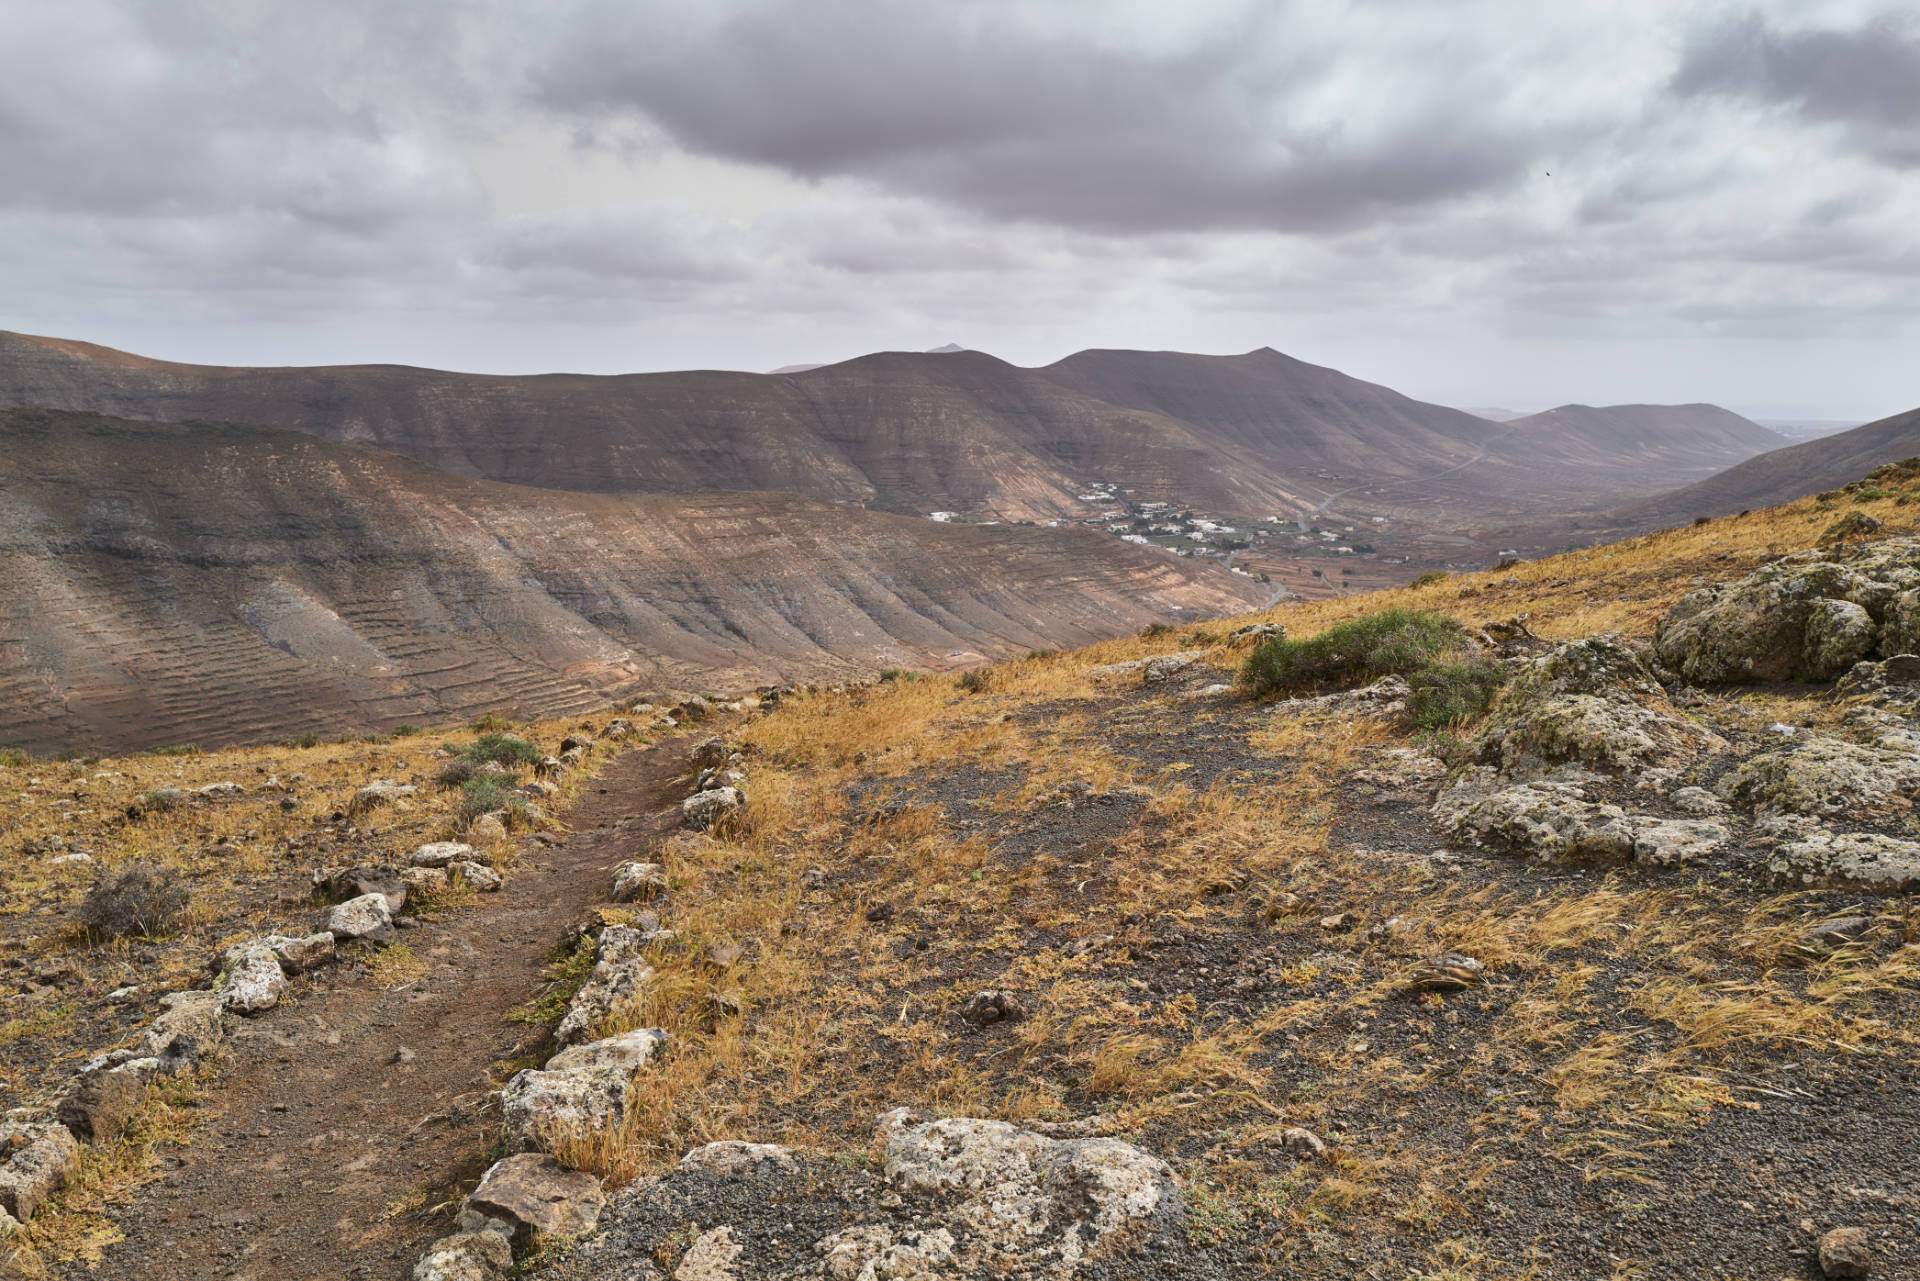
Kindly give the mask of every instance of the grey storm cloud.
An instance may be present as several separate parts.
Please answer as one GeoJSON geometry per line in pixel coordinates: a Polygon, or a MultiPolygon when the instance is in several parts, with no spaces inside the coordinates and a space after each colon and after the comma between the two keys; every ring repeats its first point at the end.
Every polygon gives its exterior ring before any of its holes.
{"type": "Polygon", "coordinates": [[[1020,25],[1005,9],[832,1],[815,5],[766,5],[701,24],[676,23],[626,7],[606,7],[529,73],[535,102],[582,120],[637,112],[689,150],[773,167],[806,179],[856,177],[993,216],[1123,232],[1240,228],[1315,229],[1392,214],[1511,183],[1564,136],[1562,127],[1505,113],[1486,85],[1456,81],[1443,90],[1412,76],[1359,93],[1354,122],[1305,110],[1341,67],[1321,49],[1293,42],[1285,5],[1251,10],[1186,46],[1141,52],[1020,25]]]}
{"type": "Polygon", "coordinates": [[[1758,13],[1704,31],[1692,44],[1671,85],[1681,96],[1724,95],[1790,107],[1811,120],[1848,126],[1863,148],[1885,162],[1905,167],[1920,166],[1920,16],[1891,14],[1852,29],[1779,29],[1758,13]]]}

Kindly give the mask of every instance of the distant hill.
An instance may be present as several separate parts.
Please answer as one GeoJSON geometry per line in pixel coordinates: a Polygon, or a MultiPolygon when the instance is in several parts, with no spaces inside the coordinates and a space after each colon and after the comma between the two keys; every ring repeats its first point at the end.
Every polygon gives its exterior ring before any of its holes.
{"type": "Polygon", "coordinates": [[[1571,404],[1509,421],[1516,440],[1538,445],[1550,442],[1553,452],[1564,460],[1606,468],[1630,468],[1637,463],[1654,462],[1663,467],[1721,467],[1728,456],[1748,457],[1789,443],[1785,437],[1731,411],[1707,403],[1677,405],[1630,404],[1599,407],[1571,404]]]}
{"type": "Polygon", "coordinates": [[[1503,423],[1528,416],[1524,412],[1498,407],[1463,407],[1462,411],[1491,421],[1503,423]]]}
{"type": "Polygon", "coordinates": [[[1705,480],[1614,511],[1608,524],[1623,527],[1654,527],[1679,523],[1699,515],[1716,516],[1783,503],[1856,480],[1876,466],[1920,454],[1920,409],[1913,409],[1846,431],[1778,449],[1750,459],[1705,480]]]}
{"type": "Polygon", "coordinates": [[[783,491],[895,512],[957,511],[1017,519],[1088,515],[1093,509],[1078,496],[1096,480],[1227,515],[1306,514],[1334,495],[1383,484],[1436,525],[1505,513],[1535,513],[1658,492],[1677,476],[1704,475],[1754,452],[1729,433],[1640,441],[1610,460],[1594,439],[1569,431],[1508,432],[1504,426],[1264,349],[1237,356],[1092,350],[1040,369],[1022,369],[980,352],[884,353],[781,375],[704,371],[601,377],[561,374],[525,377],[461,374],[390,365],[313,368],[234,368],[169,364],[83,343],[0,332],[0,405],[39,405],[142,419],[251,422],[389,450],[454,474],[546,488],[594,492],[783,491]]]}
{"type": "Polygon", "coordinates": [[[604,705],[615,695],[665,687],[738,688],[772,680],[845,676],[893,665],[943,667],[956,652],[978,661],[1131,633],[1149,623],[1209,616],[1264,604],[1270,589],[1204,561],[1181,559],[1078,527],[971,526],[871,513],[792,495],[729,493],[622,496],[541,490],[450,476],[395,455],[282,430],[217,424],[132,422],[84,413],[25,409],[0,412],[0,746],[42,749],[258,741],[306,731],[345,735],[392,722],[461,719],[493,707],[551,716],[604,705]]]}

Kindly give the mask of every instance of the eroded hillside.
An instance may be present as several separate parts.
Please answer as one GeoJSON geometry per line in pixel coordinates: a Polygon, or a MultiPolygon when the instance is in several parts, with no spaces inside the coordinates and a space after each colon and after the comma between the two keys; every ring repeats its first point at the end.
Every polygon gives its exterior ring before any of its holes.
{"type": "Polygon", "coordinates": [[[1214,615],[1259,604],[1272,594],[1249,579],[1082,530],[939,525],[777,494],[614,496],[543,491],[451,477],[392,455],[264,428],[132,422],[49,410],[0,412],[6,471],[0,492],[0,744],[48,751],[230,742],[457,720],[504,706],[534,717],[586,710],[638,690],[681,687],[737,689],[780,680],[834,678],[901,665],[946,667],[1125,634],[1151,622],[1214,615]]]}
{"type": "Polygon", "coordinates": [[[88,1251],[167,1279],[214,1267],[404,1277],[699,1278],[945,1276],[1787,1277],[1914,1273],[1920,935],[1910,905],[1920,877],[1911,806],[1920,772],[1920,564],[1906,474],[1840,495],[1513,567],[926,678],[781,694],[730,710],[644,708],[582,728],[525,727],[526,752],[471,733],[377,744],[291,750],[12,768],[0,818],[36,844],[9,851],[8,934],[36,1052],[13,1097],[43,1109],[79,1060],[124,1039],[150,1120],[110,1183],[89,1147],[23,1238],[74,1276],[88,1251]],[[259,867],[255,906],[104,949],[70,924],[94,877],[157,845],[224,903],[221,858],[259,867]],[[220,1043],[195,1055],[196,1109],[161,1060],[135,1070],[155,991],[118,991],[164,957],[161,983],[205,992],[220,1043]],[[309,863],[324,862],[321,895],[361,904],[395,881],[426,882],[418,976],[389,973],[397,947],[312,895],[309,863]],[[543,752],[568,795],[523,797],[560,818],[483,838],[463,828],[455,799],[510,785],[539,792],[543,752]],[[297,768],[308,774],[287,809],[259,776],[157,815],[111,819],[170,770],[183,787],[297,768]],[[460,1038],[395,1047],[394,1021],[457,1009],[460,1038]],[[303,940],[319,927],[339,962],[302,970],[264,932],[303,940]],[[492,868],[508,874],[499,896],[438,897],[492,868]],[[376,777],[419,790],[358,803],[376,777]],[[526,972],[541,926],[548,983],[526,972]],[[542,915],[501,914],[532,891],[542,915]],[[255,1009],[243,980],[280,989],[255,1009]],[[1235,680],[1251,657],[1267,692],[1235,680]]]}

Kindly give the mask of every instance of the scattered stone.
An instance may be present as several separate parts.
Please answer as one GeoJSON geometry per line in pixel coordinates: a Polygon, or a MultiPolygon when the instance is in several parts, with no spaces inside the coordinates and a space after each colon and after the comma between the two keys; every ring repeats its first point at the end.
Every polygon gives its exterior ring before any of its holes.
{"type": "Polygon", "coordinates": [[[632,721],[625,717],[618,717],[611,720],[602,732],[602,736],[611,740],[620,741],[633,736],[637,731],[632,721]]]}
{"type": "Polygon", "coordinates": [[[462,860],[449,864],[447,870],[450,876],[457,877],[469,887],[483,893],[497,892],[506,884],[500,873],[483,863],[467,860],[462,860]]]}
{"type": "Polygon", "coordinates": [[[1319,927],[1324,930],[1331,931],[1350,929],[1358,924],[1359,918],[1352,912],[1341,912],[1321,917],[1318,922],[1319,927]]]}
{"type": "Polygon", "coordinates": [[[278,959],[269,947],[255,946],[246,949],[227,969],[216,986],[223,1009],[242,1015],[250,1015],[274,1008],[288,989],[289,985],[278,959]]]}
{"type": "Polygon", "coordinates": [[[742,1252],[743,1246],[734,1242],[730,1227],[722,1226],[705,1233],[694,1240],[672,1275],[673,1281],[737,1281],[732,1265],[742,1252]]]}
{"type": "Polygon", "coordinates": [[[22,1223],[31,1218],[46,1198],[65,1185],[79,1167],[80,1151],[75,1137],[64,1124],[52,1122],[27,1123],[9,1122],[0,1125],[0,1209],[22,1223]]]}
{"type": "Polygon", "coordinates": [[[185,790],[188,796],[213,800],[222,799],[232,799],[244,796],[244,789],[240,784],[229,781],[220,781],[185,790]]]}
{"type": "Polygon", "coordinates": [[[1409,985],[1415,990],[1439,992],[1463,990],[1478,984],[1484,980],[1484,964],[1475,958],[1459,952],[1442,952],[1426,959],[1417,965],[1409,977],[1409,985]]]}
{"type": "Polygon", "coordinates": [[[473,1193],[469,1195],[459,1215],[459,1225],[464,1232],[492,1232],[505,1236],[517,1250],[528,1247],[536,1235],[574,1237],[588,1233],[596,1225],[604,1200],[599,1180],[590,1174],[564,1168],[553,1157],[544,1154],[524,1153],[507,1157],[490,1167],[473,1193]]]}
{"type": "Polygon", "coordinates": [[[96,1069],[75,1077],[54,1108],[51,1118],[67,1128],[78,1141],[98,1147],[115,1139],[123,1132],[128,1119],[141,1104],[145,1091],[144,1081],[136,1074],[96,1069]]]}
{"type": "Polygon", "coordinates": [[[1818,1245],[1818,1262],[1823,1275],[1829,1278],[1861,1278],[1869,1276],[1872,1269],[1873,1259],[1868,1233],[1861,1227],[1845,1227],[1831,1230],[1823,1235],[1818,1245]]]}
{"type": "Polygon", "coordinates": [[[369,893],[337,905],[327,915],[325,929],[339,942],[362,940],[382,943],[392,937],[392,918],[386,897],[378,893],[369,893]]]}
{"type": "Polygon", "coordinates": [[[221,1018],[223,1010],[219,994],[206,990],[191,990],[166,994],[159,998],[164,1010],[146,1029],[143,1038],[144,1056],[166,1062],[189,1065],[219,1046],[225,1038],[221,1018]]]}
{"type": "Polygon", "coordinates": [[[798,1165],[789,1149],[780,1145],[728,1140],[710,1143],[690,1150],[681,1159],[676,1168],[681,1171],[698,1172],[718,1177],[743,1178],[752,1176],[763,1177],[775,1171],[790,1172],[798,1169],[798,1165]]]}
{"type": "Polygon", "coordinates": [[[407,885],[396,868],[370,864],[361,864],[342,868],[324,869],[313,876],[316,886],[323,889],[330,901],[338,903],[370,894],[380,894],[385,901],[389,915],[399,913],[406,903],[407,885]]]}
{"type": "Polygon", "coordinates": [[[618,1129],[624,1122],[631,1074],[619,1067],[600,1066],[556,1071],[525,1069],[516,1074],[502,1090],[501,1100],[509,1152],[549,1151],[562,1140],[618,1129]]]}
{"type": "Polygon", "coordinates": [[[1328,1150],[1327,1143],[1311,1130],[1301,1127],[1290,1127],[1282,1133],[1282,1142],[1285,1149],[1297,1155],[1318,1158],[1325,1156],[1328,1150]]]}
{"type": "Polygon", "coordinates": [[[548,1071],[582,1071],[595,1068],[616,1068],[632,1074],[646,1064],[671,1041],[669,1035],[661,1028],[644,1028],[564,1049],[550,1059],[544,1069],[548,1071]]]}
{"type": "Polygon", "coordinates": [[[357,818],[375,809],[400,802],[415,795],[418,791],[413,785],[397,783],[390,780],[377,780],[357,790],[347,808],[348,818],[357,818]]]}
{"type": "Polygon", "coordinates": [[[504,821],[496,814],[488,813],[478,817],[469,825],[468,833],[478,845],[489,848],[505,843],[510,838],[504,821]]]}
{"type": "Polygon", "coordinates": [[[701,831],[721,829],[736,817],[744,806],[744,797],[737,787],[727,786],[702,791],[682,801],[682,825],[690,830],[701,831]]]}
{"type": "Polygon", "coordinates": [[[1467,772],[1440,795],[1432,809],[1437,825],[1450,836],[1480,845],[1495,844],[1553,862],[1617,864],[1639,857],[1654,865],[1671,866],[1694,861],[1725,843],[1728,832],[1718,824],[1695,820],[1672,820],[1628,813],[1618,806],[1589,800],[1579,783],[1541,780],[1502,786],[1498,777],[1483,769],[1467,772]]]}
{"type": "Polygon", "coordinates": [[[596,945],[596,962],[586,981],[577,992],[555,1033],[556,1042],[564,1046],[587,1040],[590,1032],[620,1004],[637,999],[640,992],[654,978],[654,970],[643,959],[644,948],[658,937],[658,931],[645,932],[625,926],[610,926],[603,929],[596,945]]]}
{"type": "Polygon", "coordinates": [[[611,898],[615,902],[647,901],[669,889],[664,865],[653,862],[627,861],[615,867],[611,898]]]}
{"type": "Polygon", "coordinates": [[[443,867],[408,867],[399,873],[411,893],[432,893],[443,891],[449,883],[449,871],[443,867]]]}
{"type": "Polygon", "coordinates": [[[461,842],[441,841],[421,845],[415,849],[409,857],[409,863],[415,868],[444,868],[454,861],[469,859],[473,852],[473,846],[461,842]]]}
{"type": "Polygon", "coordinates": [[[463,1232],[435,1242],[415,1266],[412,1281],[503,1281],[509,1274],[513,1264],[511,1247],[507,1237],[493,1232],[463,1232]]]}
{"type": "Polygon", "coordinates": [[[1027,1017],[1028,1011],[1015,994],[1004,990],[988,989],[974,994],[960,1008],[960,1017],[968,1023],[981,1028],[1004,1022],[1017,1022],[1027,1017]]]}

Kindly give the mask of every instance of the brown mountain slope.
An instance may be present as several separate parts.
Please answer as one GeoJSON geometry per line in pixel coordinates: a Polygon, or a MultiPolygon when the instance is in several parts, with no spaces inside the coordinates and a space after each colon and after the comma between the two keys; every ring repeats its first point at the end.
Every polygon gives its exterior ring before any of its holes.
{"type": "Polygon", "coordinates": [[[1096,480],[1223,514],[1298,514],[1365,483],[1386,483],[1436,525],[1658,492],[1680,474],[1728,465],[1764,446],[1730,438],[1635,439],[1630,457],[1610,458],[1588,438],[1546,431],[1521,433],[1264,349],[1232,357],[1132,351],[1088,351],[1043,369],[1021,369],[982,353],[884,353],[782,376],[706,371],[639,375],[499,377],[390,366],[254,369],[167,364],[81,343],[0,332],[0,405],[39,405],[166,421],[209,420],[259,423],[390,450],[459,475],[592,493],[775,489],[895,511],[956,510],[1025,519],[1088,514],[1075,496],[1096,480]]]}
{"type": "Polygon", "coordinates": [[[1677,523],[1699,515],[1720,515],[1784,503],[1853,481],[1880,464],[1920,455],[1920,408],[1871,422],[1851,430],[1776,449],[1743,462],[1709,478],[1610,513],[1608,527],[1650,528],[1677,523]]]}
{"type": "Polygon", "coordinates": [[[943,665],[1120,635],[1155,620],[1193,618],[1261,604],[1269,591],[1242,577],[1080,529],[953,526],[769,494],[618,496],[543,491],[447,476],[402,458],[290,432],[200,423],[156,424],[45,410],[0,411],[0,568],[0,744],[42,749],[78,744],[106,748],[258,740],[310,729],[331,735],[406,720],[444,720],[511,705],[528,714],[560,714],[650,686],[730,687],[903,664],[943,665]]]}

